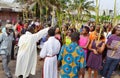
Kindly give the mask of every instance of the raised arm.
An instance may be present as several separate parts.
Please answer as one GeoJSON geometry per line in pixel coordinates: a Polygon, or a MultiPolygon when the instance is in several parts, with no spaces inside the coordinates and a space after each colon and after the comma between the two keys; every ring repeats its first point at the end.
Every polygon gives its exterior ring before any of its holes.
{"type": "Polygon", "coordinates": [[[41,39],[44,35],[47,35],[49,28],[50,27],[43,29],[38,32],[35,34],[33,34],[35,38],[36,42],[41,39]]]}

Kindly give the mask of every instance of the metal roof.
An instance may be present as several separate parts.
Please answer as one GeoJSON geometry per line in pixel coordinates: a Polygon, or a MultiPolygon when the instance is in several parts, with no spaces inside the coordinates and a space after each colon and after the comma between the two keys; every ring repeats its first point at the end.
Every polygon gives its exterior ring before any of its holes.
{"type": "Polygon", "coordinates": [[[22,5],[21,5],[18,3],[11,3],[0,1],[0,10],[1,12],[4,8],[4,11],[6,8],[6,10],[10,9],[14,12],[22,12],[22,5]]]}

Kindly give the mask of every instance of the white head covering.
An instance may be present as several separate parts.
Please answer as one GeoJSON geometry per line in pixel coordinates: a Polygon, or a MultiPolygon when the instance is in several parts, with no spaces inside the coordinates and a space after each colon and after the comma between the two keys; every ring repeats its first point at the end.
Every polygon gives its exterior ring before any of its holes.
{"type": "Polygon", "coordinates": [[[35,25],[38,26],[41,24],[39,22],[35,22],[35,25]]]}
{"type": "Polygon", "coordinates": [[[6,20],[7,23],[10,23],[10,20],[6,20]]]}
{"type": "Polygon", "coordinates": [[[5,27],[9,29],[12,29],[12,25],[10,24],[6,24],[6,26],[5,27]]]}

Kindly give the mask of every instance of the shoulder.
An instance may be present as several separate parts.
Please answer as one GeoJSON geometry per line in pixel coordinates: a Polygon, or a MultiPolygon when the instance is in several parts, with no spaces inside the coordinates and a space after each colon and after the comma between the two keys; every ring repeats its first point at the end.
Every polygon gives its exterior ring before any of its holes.
{"type": "Polygon", "coordinates": [[[67,45],[62,45],[62,48],[65,48],[66,46],[67,45]]]}
{"type": "Polygon", "coordinates": [[[5,33],[1,33],[0,36],[5,36],[7,34],[5,33]]]}
{"type": "Polygon", "coordinates": [[[111,35],[108,39],[109,40],[118,40],[119,42],[120,38],[120,37],[115,35],[111,35]]]}
{"type": "Polygon", "coordinates": [[[55,38],[56,42],[59,43],[61,42],[59,40],[55,38]]]}
{"type": "Polygon", "coordinates": [[[63,45],[62,44],[61,51],[65,51],[64,50],[66,47],[67,46],[63,45]]]}
{"type": "Polygon", "coordinates": [[[117,36],[113,34],[112,36],[111,34],[109,38],[113,38],[117,36]]]}
{"type": "Polygon", "coordinates": [[[94,31],[89,34],[95,34],[97,32],[94,31]]]}

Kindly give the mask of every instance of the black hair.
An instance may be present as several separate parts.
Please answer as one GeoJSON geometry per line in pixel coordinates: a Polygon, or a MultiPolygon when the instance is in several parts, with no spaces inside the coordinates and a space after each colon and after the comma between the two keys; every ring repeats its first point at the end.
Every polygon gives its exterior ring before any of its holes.
{"type": "Polygon", "coordinates": [[[93,29],[92,31],[94,31],[96,27],[94,26],[89,26],[94,28],[93,29]]]}
{"type": "Polygon", "coordinates": [[[67,30],[72,32],[71,33],[75,32],[74,31],[71,27],[70,29],[67,30]]]}
{"type": "Polygon", "coordinates": [[[88,34],[90,30],[89,27],[85,26],[84,25],[83,29],[84,27],[87,32],[88,34]]]}
{"type": "Polygon", "coordinates": [[[35,28],[36,25],[34,24],[32,24],[31,27],[35,28]]]}
{"type": "Polygon", "coordinates": [[[80,34],[77,32],[73,32],[71,35],[71,40],[74,41],[78,42],[80,34]]]}
{"type": "Polygon", "coordinates": [[[48,27],[51,27],[51,23],[48,23],[48,27]]]}
{"type": "Polygon", "coordinates": [[[54,36],[55,34],[55,27],[54,29],[53,27],[48,30],[48,35],[50,36],[54,36]]]}
{"type": "MultiPolygon", "coordinates": [[[[57,26],[55,28],[55,32],[57,28],[61,29],[59,28],[61,27],[57,26]]],[[[58,33],[61,34],[61,33],[60,29],[58,33]]]]}
{"type": "Polygon", "coordinates": [[[70,25],[69,23],[68,23],[64,25],[66,29],[67,31],[70,25]]]}
{"type": "Polygon", "coordinates": [[[115,26],[112,31],[112,34],[116,34],[115,33],[117,29],[117,26],[115,26]]]}
{"type": "Polygon", "coordinates": [[[35,27],[32,26],[28,27],[27,31],[32,32],[30,33],[34,33],[34,28],[35,27]]]}
{"type": "Polygon", "coordinates": [[[20,21],[19,19],[18,24],[23,25],[21,19],[20,21]]]}

